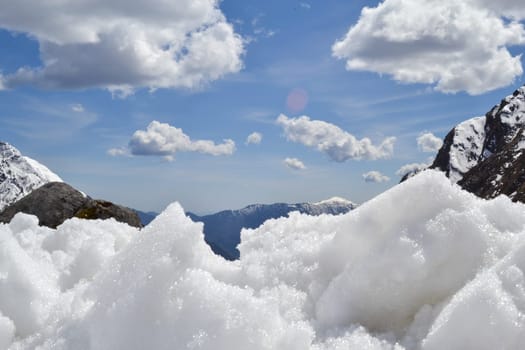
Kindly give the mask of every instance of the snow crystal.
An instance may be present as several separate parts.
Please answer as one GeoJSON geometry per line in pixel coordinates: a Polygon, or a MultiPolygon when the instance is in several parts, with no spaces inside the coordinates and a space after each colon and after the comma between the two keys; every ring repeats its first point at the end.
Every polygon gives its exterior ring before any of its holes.
{"type": "Polygon", "coordinates": [[[34,217],[19,213],[9,225],[0,225],[0,348],[17,349],[251,349],[315,350],[341,349],[462,349],[522,348],[525,344],[525,224],[524,207],[503,197],[488,201],[477,198],[454,185],[440,172],[427,171],[397,186],[345,215],[315,217],[294,213],[287,218],[269,220],[257,229],[243,230],[239,261],[230,262],[214,255],[203,239],[202,224],[192,222],[178,204],[173,204],[141,231],[112,220],[100,221],[69,220],[55,230],[39,227],[34,217]]]}

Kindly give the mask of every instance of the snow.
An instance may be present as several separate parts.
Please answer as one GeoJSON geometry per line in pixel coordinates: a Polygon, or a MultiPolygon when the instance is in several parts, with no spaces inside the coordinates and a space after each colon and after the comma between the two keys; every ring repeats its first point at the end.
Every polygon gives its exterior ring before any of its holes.
{"type": "Polygon", "coordinates": [[[48,168],[42,164],[33,159],[26,156],[22,156],[29,164],[33,169],[49,182],[63,182],[63,181],[58,175],[54,173],[48,168]]]}
{"type": "Polygon", "coordinates": [[[525,207],[502,196],[490,201],[479,199],[455,186],[440,172],[427,170],[371,200],[345,215],[316,217],[293,213],[287,218],[269,220],[259,228],[242,230],[239,261],[231,262],[214,255],[203,240],[202,224],[192,222],[177,203],[172,204],[142,231],[112,220],[100,221],[69,220],[55,230],[38,226],[34,217],[19,213],[11,223],[0,225],[0,349],[278,349],[282,350],[375,349],[484,349],[523,348],[525,344],[525,207]]]}
{"type": "Polygon", "coordinates": [[[55,174],[46,167],[38,162],[28,157],[22,156],[18,150],[9,144],[0,142],[0,211],[10,204],[20,199],[35,189],[49,182],[57,181],[62,182],[59,176],[55,174]]]}
{"type": "Polygon", "coordinates": [[[525,87],[520,87],[515,95],[510,95],[505,98],[505,102],[507,103],[501,110],[500,116],[503,123],[509,125],[510,127],[514,127],[518,128],[522,127],[525,121],[525,87]]]}
{"type": "Polygon", "coordinates": [[[313,205],[330,205],[334,204],[347,205],[352,205],[356,206],[356,204],[344,198],[335,196],[328,199],[313,203],[313,205]]]}
{"type": "Polygon", "coordinates": [[[449,178],[454,182],[458,182],[463,176],[469,170],[477,164],[483,155],[483,148],[485,140],[485,129],[486,117],[475,117],[458,124],[455,128],[455,132],[453,140],[453,144],[450,151],[450,169],[449,178]]]}

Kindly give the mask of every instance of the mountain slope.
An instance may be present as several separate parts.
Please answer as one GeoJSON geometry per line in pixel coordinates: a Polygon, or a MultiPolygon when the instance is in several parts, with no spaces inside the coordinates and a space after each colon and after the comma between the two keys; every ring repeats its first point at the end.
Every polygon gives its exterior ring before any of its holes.
{"type": "Polygon", "coordinates": [[[28,157],[23,156],[17,149],[8,143],[0,142],[0,211],[10,204],[25,196],[34,190],[49,182],[62,182],[61,178],[46,167],[38,162],[28,157]]]}
{"type": "Polygon", "coordinates": [[[336,215],[345,213],[355,208],[356,204],[341,198],[334,197],[328,200],[316,203],[303,203],[295,204],[277,203],[268,205],[260,204],[251,205],[239,210],[226,210],[211,215],[201,216],[191,213],[186,213],[194,222],[204,222],[204,228],[205,240],[212,248],[215,253],[220,255],[227,259],[232,260],[239,258],[239,252],[236,248],[240,241],[240,232],[242,228],[257,228],[267,220],[288,216],[289,213],[295,211],[306,214],[311,215],[331,214],[336,215]]]}
{"type": "Polygon", "coordinates": [[[459,124],[448,133],[431,167],[443,171],[452,181],[457,183],[465,189],[484,198],[493,198],[503,193],[516,201],[525,202],[525,85],[508,96],[490,110],[485,116],[473,118],[459,124]]]}

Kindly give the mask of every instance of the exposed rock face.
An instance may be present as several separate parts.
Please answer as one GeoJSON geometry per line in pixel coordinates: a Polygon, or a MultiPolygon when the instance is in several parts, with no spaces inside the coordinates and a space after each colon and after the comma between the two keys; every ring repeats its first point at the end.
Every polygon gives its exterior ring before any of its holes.
{"type": "Polygon", "coordinates": [[[232,260],[239,258],[239,252],[236,247],[240,242],[240,233],[242,228],[257,228],[267,220],[274,218],[286,217],[291,212],[296,211],[310,215],[316,215],[327,214],[336,215],[345,213],[355,208],[357,205],[350,201],[340,198],[333,198],[328,200],[316,203],[303,203],[295,204],[277,203],[268,205],[258,204],[251,205],[239,210],[226,210],[213,214],[204,216],[200,216],[190,213],[187,215],[194,221],[204,223],[204,229],[205,239],[215,253],[222,256],[227,259],[232,260]]]}
{"type": "Polygon", "coordinates": [[[486,121],[486,117],[476,117],[461,123],[451,130],[444,139],[444,143],[430,168],[435,168],[445,172],[448,177],[454,182],[459,181],[463,176],[467,172],[481,161],[484,156],[483,152],[484,148],[486,121]]]}
{"type": "Polygon", "coordinates": [[[492,155],[482,162],[470,169],[458,183],[463,188],[483,198],[493,198],[501,194],[505,194],[515,201],[525,202],[525,136],[522,129],[506,147],[500,151],[492,155]]]}
{"type": "Polygon", "coordinates": [[[59,176],[50,171],[47,167],[28,157],[23,156],[17,149],[8,143],[0,142],[0,211],[10,204],[25,196],[35,189],[49,182],[53,181],[57,182],[62,181],[59,176]]]}
{"type": "Polygon", "coordinates": [[[444,143],[431,167],[444,171],[450,179],[469,191],[483,198],[492,198],[504,193],[515,201],[525,201],[525,85],[505,98],[483,117],[472,118],[460,124],[450,131],[446,137],[444,143]]]}
{"type": "Polygon", "coordinates": [[[9,223],[16,213],[21,212],[34,215],[38,217],[40,225],[55,228],[69,218],[76,217],[88,219],[103,219],[114,218],[118,221],[124,222],[136,227],[141,227],[140,219],[133,210],[123,207],[114,204],[106,201],[94,200],[78,191],[69,185],[61,182],[50,182],[35,190],[26,196],[5,208],[0,214],[0,222],[9,223]]]}

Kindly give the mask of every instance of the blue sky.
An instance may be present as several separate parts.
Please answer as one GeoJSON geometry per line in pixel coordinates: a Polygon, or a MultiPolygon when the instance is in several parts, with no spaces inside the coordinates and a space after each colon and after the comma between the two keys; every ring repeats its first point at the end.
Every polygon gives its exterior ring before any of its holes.
{"type": "Polygon", "coordinates": [[[436,152],[418,147],[417,138],[428,132],[441,139],[458,122],[483,114],[522,83],[525,10],[518,0],[507,0],[503,8],[484,0],[472,0],[472,4],[455,1],[338,1],[193,1],[186,0],[135,2],[136,8],[117,1],[90,0],[50,5],[31,0],[11,1],[0,17],[0,138],[52,169],[67,182],[96,198],[102,198],[143,210],[161,210],[170,202],[179,200],[187,210],[205,213],[257,203],[319,201],[336,195],[361,203],[399,182],[398,169],[409,163],[426,163],[436,152]],[[246,138],[255,131],[262,136],[260,143],[247,143],[246,138]],[[379,146],[390,137],[395,137],[392,151],[379,146]],[[369,176],[367,183],[362,174],[377,171],[383,177],[369,176]],[[29,9],[41,15],[49,20],[35,19],[29,9]],[[155,120],[159,126],[156,131],[147,127],[155,120]],[[296,96],[295,106],[290,105],[290,95],[296,96]],[[276,122],[281,113],[288,122],[276,122]],[[169,135],[171,141],[157,137],[169,135]]]}

